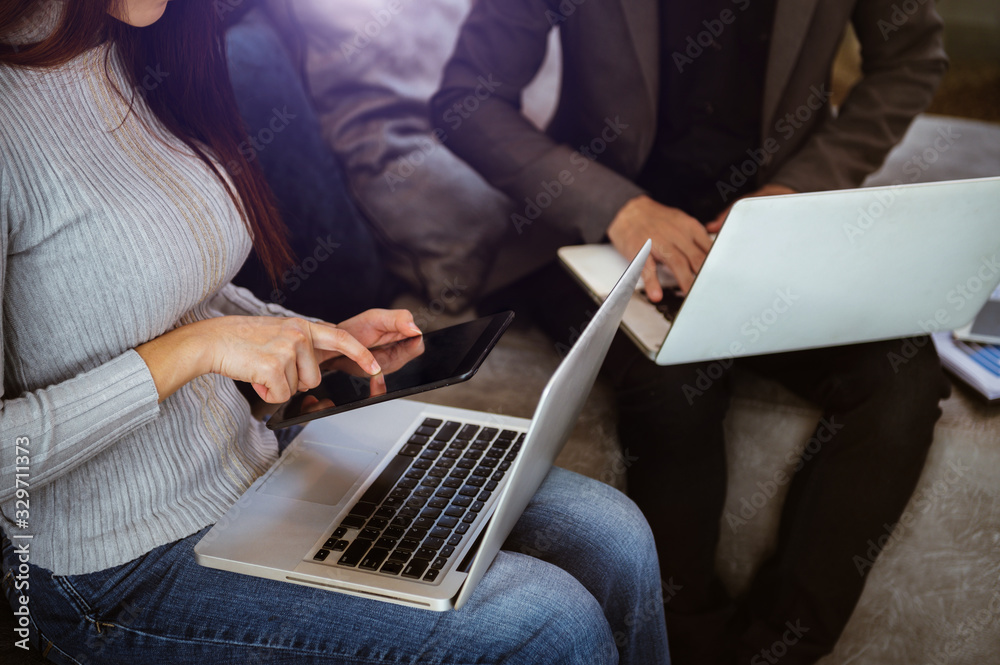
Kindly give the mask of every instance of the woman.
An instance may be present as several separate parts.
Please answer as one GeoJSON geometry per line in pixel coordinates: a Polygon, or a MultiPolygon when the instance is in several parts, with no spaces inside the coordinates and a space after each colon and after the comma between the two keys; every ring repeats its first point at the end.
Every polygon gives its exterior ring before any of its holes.
{"type": "Polygon", "coordinates": [[[564,471],[552,471],[465,608],[440,614],[199,567],[190,551],[205,531],[277,457],[275,437],[255,419],[232,379],[250,383],[259,399],[275,404],[319,382],[318,362],[341,353],[377,374],[380,370],[366,346],[419,334],[408,312],[372,310],[336,326],[297,318],[228,284],[252,246],[274,277],[290,260],[261,175],[238,147],[244,139],[229,86],[213,3],[202,0],[1,0],[0,13],[0,281],[4,381],[0,404],[5,592],[31,642],[53,662],[206,662],[658,663],[668,661],[655,555],[649,530],[636,508],[612,489],[564,471]]]}

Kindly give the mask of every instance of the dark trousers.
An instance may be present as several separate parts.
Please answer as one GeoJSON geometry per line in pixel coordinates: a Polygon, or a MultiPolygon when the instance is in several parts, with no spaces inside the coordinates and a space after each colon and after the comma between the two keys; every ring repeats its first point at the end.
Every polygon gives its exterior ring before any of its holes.
{"type": "Polygon", "coordinates": [[[279,35],[262,14],[253,11],[227,31],[226,42],[231,78],[239,107],[250,137],[243,149],[260,166],[276,198],[278,207],[288,231],[288,240],[296,257],[294,265],[280,276],[275,286],[253,253],[234,280],[266,302],[274,302],[299,313],[336,323],[369,308],[388,305],[397,285],[381,263],[371,228],[350,194],[340,164],[323,139],[320,122],[305,89],[301,73],[290,58],[279,35]]]}
{"type": "MultiPolygon", "coordinates": [[[[739,359],[733,362],[656,366],[620,333],[608,353],[602,373],[614,383],[618,402],[620,443],[634,462],[628,467],[628,491],[649,520],[656,540],[662,574],[681,588],[666,606],[668,631],[674,665],[768,662],[766,654],[780,654],[782,665],[811,663],[831,651],[859,599],[869,567],[856,564],[899,518],[920,476],[940,410],[937,403],[950,391],[932,343],[926,337],[910,340],[917,354],[899,364],[905,339],[739,359]],[[728,482],[722,422],[730,403],[730,373],[736,364],[777,381],[822,408],[824,416],[815,434],[820,449],[811,451],[791,480],[782,513],[777,549],[758,571],[745,598],[731,599],[716,574],[714,561],[728,482]]],[[[507,305],[528,314],[559,343],[568,344],[597,308],[559,266],[553,265],[533,275],[487,306],[507,305]]]]}

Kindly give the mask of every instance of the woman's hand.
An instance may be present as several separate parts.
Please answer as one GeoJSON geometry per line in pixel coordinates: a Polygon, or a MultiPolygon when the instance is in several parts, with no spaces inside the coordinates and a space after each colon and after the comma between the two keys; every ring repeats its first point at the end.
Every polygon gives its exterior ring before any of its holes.
{"type": "MultiPolygon", "coordinates": [[[[265,402],[280,403],[288,400],[296,392],[317,387],[321,377],[319,362],[334,355],[345,355],[374,375],[382,371],[370,351],[346,329],[296,318],[223,316],[182,326],[136,348],[149,368],[157,388],[161,402],[193,379],[207,373],[216,373],[236,380],[248,382],[265,402]]],[[[369,338],[400,334],[396,339],[418,333],[401,334],[389,330],[384,317],[366,313],[349,320],[369,338]]]]}
{"type": "Polygon", "coordinates": [[[414,322],[411,312],[403,310],[370,309],[339,324],[339,328],[347,331],[365,346],[369,348],[422,334],[414,322]]]}
{"type": "MultiPolygon", "coordinates": [[[[341,329],[349,330],[355,338],[374,350],[376,359],[383,371],[370,377],[370,396],[382,395],[386,393],[385,373],[390,373],[400,368],[414,358],[424,353],[425,349],[419,328],[415,325],[411,313],[406,310],[395,310],[373,309],[362,313],[340,324],[341,329]],[[396,344],[391,342],[409,339],[405,344],[396,344]],[[373,348],[389,344],[388,348],[373,348]]],[[[336,358],[338,354],[320,353],[322,370],[340,371],[359,377],[359,366],[348,357],[336,358]]],[[[328,400],[323,400],[310,407],[316,410],[334,405],[328,400]]]]}
{"type": "Polygon", "coordinates": [[[385,383],[384,376],[398,370],[425,352],[424,340],[420,335],[370,349],[382,370],[378,375],[371,376],[362,369],[352,360],[344,356],[338,356],[324,362],[320,366],[323,371],[333,371],[345,373],[355,377],[370,376],[372,383],[372,394],[384,394],[385,383]],[[380,388],[382,392],[376,392],[376,388],[380,388]]]}

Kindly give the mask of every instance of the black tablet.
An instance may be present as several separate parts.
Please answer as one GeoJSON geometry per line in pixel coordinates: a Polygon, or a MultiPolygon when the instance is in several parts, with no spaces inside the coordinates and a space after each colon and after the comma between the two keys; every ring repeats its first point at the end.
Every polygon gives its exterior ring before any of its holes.
{"type": "Polygon", "coordinates": [[[372,378],[354,362],[343,356],[331,359],[320,366],[323,371],[320,385],[309,391],[298,393],[280,407],[267,422],[269,429],[279,429],[349,410],[465,381],[474,375],[514,318],[514,313],[508,311],[370,349],[384,371],[372,378]]]}

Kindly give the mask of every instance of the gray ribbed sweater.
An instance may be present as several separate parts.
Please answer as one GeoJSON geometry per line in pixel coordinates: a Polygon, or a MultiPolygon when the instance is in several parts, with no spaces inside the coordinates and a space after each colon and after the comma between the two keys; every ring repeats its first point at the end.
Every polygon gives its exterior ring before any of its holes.
{"type": "MultiPolygon", "coordinates": [[[[61,574],[80,574],[122,564],[155,547],[186,536],[217,520],[277,456],[275,437],[250,415],[247,403],[230,379],[209,374],[190,383],[159,405],[150,372],[134,348],[176,326],[224,314],[285,314],[229,283],[250,250],[250,241],[236,210],[218,180],[183,144],[165,131],[139,99],[131,116],[109,83],[102,67],[107,47],[99,47],[56,69],[33,71],[0,66],[0,335],[3,384],[0,394],[0,506],[6,533],[33,534],[31,562],[61,574]],[[29,528],[16,526],[15,469],[15,446],[19,437],[28,437],[29,528]]],[[[117,84],[126,90],[121,72],[113,69],[117,84]]]]}

